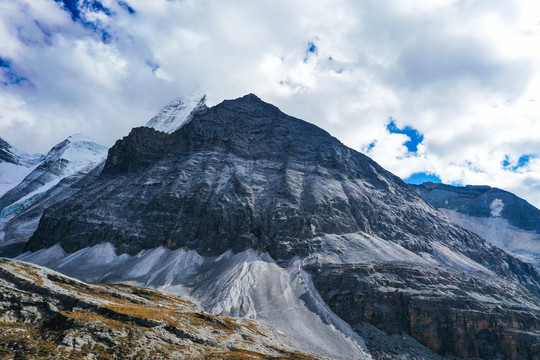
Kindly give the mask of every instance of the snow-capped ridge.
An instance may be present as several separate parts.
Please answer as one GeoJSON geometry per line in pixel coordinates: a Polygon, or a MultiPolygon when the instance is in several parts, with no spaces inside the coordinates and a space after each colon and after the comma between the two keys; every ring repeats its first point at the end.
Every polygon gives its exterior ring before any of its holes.
{"type": "Polygon", "coordinates": [[[146,125],[147,126],[163,132],[172,133],[176,131],[186,124],[190,122],[194,114],[207,108],[206,105],[206,95],[197,92],[185,98],[176,98],[158,112],[146,125]]]}
{"type": "Polygon", "coordinates": [[[54,161],[61,159],[67,160],[72,164],[69,168],[68,172],[73,173],[78,171],[82,166],[86,166],[100,162],[104,160],[106,156],[108,148],[95,142],[88,136],[81,134],[74,134],[56,145],[48,152],[43,162],[54,161]]]}

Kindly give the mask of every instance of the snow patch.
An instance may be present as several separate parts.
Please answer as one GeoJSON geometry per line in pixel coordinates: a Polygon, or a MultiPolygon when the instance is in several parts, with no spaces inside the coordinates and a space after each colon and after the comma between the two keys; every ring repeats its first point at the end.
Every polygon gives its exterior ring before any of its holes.
{"type": "Polygon", "coordinates": [[[29,174],[34,170],[36,166],[29,166],[21,165],[5,162],[0,162],[0,197],[1,197],[10,190],[18,184],[29,174]]]}
{"type": "Polygon", "coordinates": [[[104,161],[107,155],[107,148],[96,143],[88,137],[81,134],[75,134],[53,147],[45,156],[25,155],[28,161],[39,159],[41,163],[30,166],[0,163],[0,197],[12,189],[10,204],[1,209],[0,218],[5,218],[0,221],[0,231],[4,230],[7,221],[24,211],[41,198],[50,190],[59,184],[63,179],[76,174],[83,174],[90,171],[104,161]]]}
{"type": "Polygon", "coordinates": [[[15,202],[4,208],[0,213],[0,218],[5,217],[14,213],[18,212],[27,208],[31,205],[36,201],[49,190],[55,186],[60,182],[62,178],[58,178],[46,183],[42,186],[34,191],[26,195],[15,202]]]}
{"type": "Polygon", "coordinates": [[[500,199],[494,199],[490,206],[491,212],[491,217],[500,217],[502,213],[504,206],[504,204],[502,200],[500,199]]]}
{"type": "Polygon", "coordinates": [[[68,166],[64,168],[59,176],[62,178],[72,175],[89,167],[94,167],[106,159],[108,148],[102,145],[96,143],[90,138],[82,134],[74,134],[51,149],[46,156],[43,163],[60,161],[61,159],[66,160],[70,163],[68,166]]]}

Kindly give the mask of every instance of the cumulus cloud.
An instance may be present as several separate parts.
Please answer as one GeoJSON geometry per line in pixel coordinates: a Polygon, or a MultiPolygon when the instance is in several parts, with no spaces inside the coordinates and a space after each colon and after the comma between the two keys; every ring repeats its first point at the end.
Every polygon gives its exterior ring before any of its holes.
{"type": "Polygon", "coordinates": [[[459,184],[488,184],[512,191],[540,206],[540,53],[537,45],[540,38],[540,6],[533,0],[482,0],[478,1],[452,0],[357,1],[343,0],[253,2],[246,0],[177,0],[104,0],[100,1],[0,0],[0,136],[26,151],[43,152],[72,133],[82,132],[109,146],[135,126],[143,125],[161,106],[198,88],[207,93],[210,104],[253,92],[292,115],[317,124],[353,148],[365,152],[389,170],[404,178],[419,172],[433,173],[444,182],[459,184]],[[396,129],[412,129],[423,136],[412,152],[408,133],[388,130],[390,120],[396,129]],[[526,163],[516,167],[523,156],[529,156],[526,163]]]}

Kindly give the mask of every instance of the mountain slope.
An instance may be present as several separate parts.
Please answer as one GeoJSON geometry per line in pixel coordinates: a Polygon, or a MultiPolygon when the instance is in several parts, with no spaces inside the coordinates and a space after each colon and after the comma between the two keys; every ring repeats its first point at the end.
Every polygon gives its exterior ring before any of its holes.
{"type": "MultiPolygon", "coordinates": [[[[108,241],[123,259],[144,257],[147,253],[161,248],[194,250],[205,258],[226,259],[231,250],[236,256],[251,251],[281,269],[298,266],[294,273],[274,272],[276,282],[259,280],[251,273],[259,269],[248,259],[226,265],[212,277],[205,268],[194,269],[192,275],[209,279],[203,291],[180,278],[177,283],[213,312],[263,316],[272,309],[255,295],[268,291],[272,299],[278,295],[271,288],[291,289],[293,308],[280,301],[277,309],[310,322],[309,317],[302,317],[302,302],[324,323],[336,327],[332,320],[336,314],[348,322],[341,328],[342,340],[351,339],[350,327],[360,329],[364,321],[390,333],[404,331],[430,349],[442,354],[490,358],[501,355],[514,359],[526,359],[538,349],[538,334],[523,335],[539,318],[540,276],[536,270],[453,223],[419,197],[410,187],[367,157],[345,146],[320,128],[287,115],[251,94],[195,113],[190,121],[171,134],[148,128],[137,128],[111,148],[101,174],[73,197],[49,207],[25,249],[34,252],[60,244],[70,255],[61,254],[49,266],[58,266],[69,259],[75,266],[73,276],[87,276],[95,258],[79,256],[108,241]],[[490,293],[488,299],[473,291],[461,292],[462,282],[471,280],[490,293]],[[453,314],[427,329],[424,323],[433,313],[453,314]],[[250,290],[233,292],[230,297],[206,298],[205,294],[222,288],[215,296],[243,287],[250,290]],[[426,299],[433,299],[433,308],[426,310],[417,305],[426,299]],[[504,317],[490,310],[494,306],[504,307],[504,317]],[[515,344],[522,352],[515,356],[507,342],[515,344]],[[500,330],[515,324],[515,330],[511,335],[500,330]],[[477,316],[472,316],[466,307],[474,304],[477,316]],[[412,285],[407,278],[417,268],[412,285]],[[399,314],[404,318],[394,319],[387,314],[399,314]],[[248,267],[248,272],[234,270],[248,267]]],[[[166,275],[148,283],[157,287],[171,285],[166,275]]],[[[292,337],[297,331],[281,321],[278,328],[292,337]]],[[[136,273],[127,272],[122,282],[136,278],[136,273]]],[[[107,281],[102,273],[91,281],[107,281]]],[[[39,261],[27,253],[29,261],[39,261]]],[[[67,271],[66,264],[58,270],[67,271]]]]}
{"type": "Polygon", "coordinates": [[[259,359],[312,359],[316,357],[295,352],[286,346],[287,339],[274,331],[253,321],[220,317],[203,313],[192,303],[181,298],[146,289],[125,285],[89,285],[47,269],[15,260],[0,259],[0,322],[2,329],[0,336],[0,358],[5,359],[52,359],[96,358],[103,359],[176,359],[180,358],[259,359]]]}
{"type": "Polygon", "coordinates": [[[4,217],[0,217],[0,227],[3,231],[3,243],[0,247],[0,256],[9,257],[14,257],[20,254],[26,243],[38,226],[39,221],[44,211],[49,207],[56,203],[72,196],[82,188],[93,182],[99,175],[103,167],[104,161],[91,170],[84,169],[77,173],[62,179],[61,181],[50,189],[42,193],[31,203],[24,207],[18,208],[16,212],[4,217]]]}
{"type": "Polygon", "coordinates": [[[540,267],[540,210],[513,194],[503,190],[486,186],[475,186],[457,187],[441,184],[425,183],[421,185],[413,185],[414,190],[429,203],[440,209],[453,221],[465,228],[479,235],[494,245],[512,253],[521,259],[540,267]]]}
{"type": "MultiPolygon", "coordinates": [[[[22,244],[28,240],[35,229],[44,209],[59,200],[67,197],[73,192],[63,192],[83,177],[105,159],[107,148],[96,143],[82,135],[74,135],[53,147],[47,154],[19,183],[4,194],[0,199],[0,228],[4,233],[2,237],[4,250],[7,246],[11,248],[16,243],[22,244]]],[[[0,250],[0,254],[7,255],[6,251],[0,250]]],[[[22,246],[16,245],[17,249],[22,246]]]]}
{"type": "Polygon", "coordinates": [[[117,142],[111,149],[103,171],[98,179],[74,200],[59,204],[47,213],[27,249],[34,250],[53,245],[59,241],[67,251],[73,251],[101,241],[112,241],[120,251],[134,254],[141,250],[163,245],[172,248],[187,246],[203,254],[218,255],[228,250],[239,251],[251,248],[267,251],[276,259],[289,259],[295,255],[306,255],[322,247],[320,236],[327,234],[367,233],[403,244],[410,250],[432,252],[434,241],[457,252],[466,252],[474,246],[474,253],[485,247],[487,259],[478,257],[479,262],[491,267],[490,258],[500,256],[480,240],[448,222],[424,202],[399,179],[365,156],[348,148],[324,131],[308,123],[288,116],[252,95],[232,101],[226,101],[200,114],[178,131],[169,135],[146,128],[137,128],[127,137],[117,142]],[[97,222],[101,224],[98,232],[92,225],[97,222]],[[471,243],[468,247],[462,247],[463,242],[471,243]],[[54,234],[65,233],[60,239],[54,234]]]}

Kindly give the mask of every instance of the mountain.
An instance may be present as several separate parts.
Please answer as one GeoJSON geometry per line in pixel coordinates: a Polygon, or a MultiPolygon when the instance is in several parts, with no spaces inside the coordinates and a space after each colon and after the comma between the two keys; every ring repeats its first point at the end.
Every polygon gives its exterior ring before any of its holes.
{"type": "Polygon", "coordinates": [[[39,154],[31,155],[17,149],[1,138],[0,139],[0,197],[2,196],[14,186],[18,184],[21,180],[31,172],[37,163],[42,160],[43,156],[39,154]]]}
{"type": "Polygon", "coordinates": [[[197,111],[172,134],[145,127],[134,129],[110,149],[102,171],[74,195],[47,208],[20,259],[48,266],[71,276],[98,283],[127,282],[155,288],[194,299],[206,310],[218,314],[254,318],[283,332],[296,348],[308,353],[335,358],[412,358],[440,359],[444,356],[521,359],[536,359],[540,349],[540,276],[537,270],[450,221],[401,180],[364,155],[348,148],[319,127],[289,116],[252,94],[197,111]]]}
{"type": "Polygon", "coordinates": [[[416,192],[429,203],[435,207],[443,210],[450,219],[463,227],[479,235],[494,245],[511,253],[523,260],[540,267],[540,210],[512,193],[500,189],[487,186],[473,186],[457,187],[443,184],[426,183],[419,185],[412,185],[416,192]]]}
{"type": "Polygon", "coordinates": [[[296,352],[287,345],[287,341],[282,335],[267,327],[250,320],[234,319],[205,313],[190,301],[157,291],[126,285],[90,285],[41,267],[14,260],[0,259],[0,322],[2,329],[0,336],[0,358],[5,359],[72,359],[79,358],[108,359],[181,359],[191,358],[218,359],[317,359],[313,356],[296,352]]]}
{"type": "Polygon", "coordinates": [[[145,126],[164,132],[171,133],[177,130],[192,119],[193,115],[197,112],[203,111],[207,108],[205,103],[206,101],[206,96],[196,93],[186,98],[178,98],[174,100],[157,113],[145,126]]]}
{"type": "Polygon", "coordinates": [[[106,158],[107,148],[94,142],[88,137],[79,134],[71,136],[54,147],[32,167],[28,169],[28,173],[19,183],[15,185],[0,198],[0,228],[3,232],[0,254],[7,255],[21,248],[36,228],[40,217],[45,208],[59,200],[67,197],[73,193],[66,190],[87,174],[106,158]]]}

